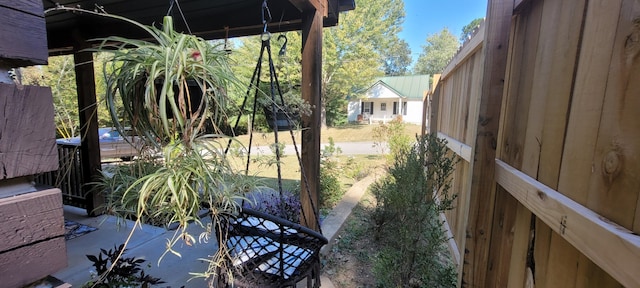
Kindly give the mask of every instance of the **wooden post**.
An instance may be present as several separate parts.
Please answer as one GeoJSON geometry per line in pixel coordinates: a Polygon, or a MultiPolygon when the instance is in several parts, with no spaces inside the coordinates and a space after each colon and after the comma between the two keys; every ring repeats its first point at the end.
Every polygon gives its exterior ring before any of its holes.
{"type": "Polygon", "coordinates": [[[93,58],[92,52],[83,51],[74,53],[76,81],[78,97],[78,102],[81,142],[81,153],[83,177],[82,181],[83,185],[83,192],[86,197],[87,213],[92,216],[100,215],[101,213],[98,208],[105,203],[102,193],[96,193],[90,192],[93,185],[86,184],[93,182],[98,175],[101,168],[101,160],[99,144],[97,116],[97,110],[94,71],[93,58]]]}
{"type": "Polygon", "coordinates": [[[303,12],[302,47],[302,98],[310,103],[313,107],[311,115],[302,117],[302,167],[303,167],[301,199],[302,207],[304,213],[301,223],[306,226],[315,230],[320,230],[317,221],[320,185],[319,179],[320,169],[320,140],[322,104],[321,95],[322,39],[323,11],[315,10],[303,12]],[[303,180],[308,179],[309,190],[308,194],[303,180]]]}
{"type": "Polygon", "coordinates": [[[506,67],[511,16],[513,12],[513,0],[489,0],[487,14],[487,28],[483,48],[485,62],[479,111],[477,135],[475,146],[475,159],[472,170],[471,195],[466,236],[465,251],[461,279],[463,287],[485,287],[487,273],[490,269],[489,254],[496,188],[494,175],[497,137],[506,67]]]}

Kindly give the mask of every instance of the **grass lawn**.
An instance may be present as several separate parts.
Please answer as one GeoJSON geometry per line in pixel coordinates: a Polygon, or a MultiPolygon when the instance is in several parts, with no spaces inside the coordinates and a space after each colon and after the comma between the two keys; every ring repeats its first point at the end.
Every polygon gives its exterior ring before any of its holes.
{"type": "MultiPolygon", "coordinates": [[[[337,160],[343,172],[339,180],[342,184],[345,191],[370,171],[385,164],[384,156],[380,155],[338,155],[337,160]]],[[[277,185],[277,171],[274,156],[252,156],[252,160],[249,166],[249,175],[260,178],[264,185],[275,188],[277,185]]],[[[293,192],[299,185],[301,177],[300,165],[295,155],[285,155],[281,160],[281,174],[283,189],[293,192]]],[[[235,169],[244,170],[246,166],[246,158],[234,157],[232,163],[235,169]]]]}
{"type": "MultiPolygon", "coordinates": [[[[374,130],[380,124],[364,125],[353,124],[340,127],[336,127],[326,128],[321,130],[321,143],[329,143],[329,138],[333,138],[334,142],[353,142],[376,141],[374,130]]],[[[271,132],[266,133],[258,132],[254,132],[253,146],[267,146],[275,142],[273,133],[271,132]]],[[[421,133],[421,126],[413,124],[405,124],[406,133],[411,136],[421,133]]],[[[288,131],[280,131],[278,135],[280,142],[286,144],[292,144],[292,140],[288,131]]],[[[249,135],[243,135],[236,137],[243,145],[247,146],[249,142],[249,135]]],[[[292,132],[295,135],[296,143],[300,143],[301,130],[296,130],[292,132]]]]}

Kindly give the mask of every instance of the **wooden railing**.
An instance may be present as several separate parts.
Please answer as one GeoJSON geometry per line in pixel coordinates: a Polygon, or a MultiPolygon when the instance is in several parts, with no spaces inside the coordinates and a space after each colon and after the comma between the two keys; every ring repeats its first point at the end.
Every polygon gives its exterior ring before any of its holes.
{"type": "Polygon", "coordinates": [[[62,192],[63,202],[65,204],[83,208],[86,208],[86,198],[82,190],[83,172],[81,168],[81,155],[79,146],[72,145],[58,144],[57,146],[59,158],[59,168],[58,170],[45,173],[36,176],[35,181],[37,184],[41,184],[59,188],[62,192]]]}

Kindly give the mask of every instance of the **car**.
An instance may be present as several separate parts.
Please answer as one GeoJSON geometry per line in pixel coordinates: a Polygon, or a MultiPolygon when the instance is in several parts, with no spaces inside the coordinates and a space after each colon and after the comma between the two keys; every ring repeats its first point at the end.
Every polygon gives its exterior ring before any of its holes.
{"type": "MultiPolygon", "coordinates": [[[[98,128],[98,130],[101,160],[110,159],[115,159],[119,158],[125,161],[130,161],[134,157],[140,155],[140,152],[143,142],[138,136],[127,136],[123,137],[117,129],[113,127],[98,128]]],[[[71,138],[61,138],[56,140],[56,144],[63,145],[80,146],[81,142],[80,137],[75,137],[71,138]]],[[[125,133],[132,130],[129,129],[125,129],[125,133]]]]}

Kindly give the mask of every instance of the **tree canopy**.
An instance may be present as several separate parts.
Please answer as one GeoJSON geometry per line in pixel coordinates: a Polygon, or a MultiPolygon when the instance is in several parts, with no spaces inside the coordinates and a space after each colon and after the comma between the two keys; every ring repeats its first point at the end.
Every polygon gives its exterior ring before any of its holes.
{"type": "MultiPolygon", "coordinates": [[[[356,0],[356,10],[341,13],[339,25],[323,30],[323,46],[322,91],[323,107],[320,107],[323,121],[330,127],[346,123],[347,97],[358,97],[378,77],[386,75],[401,75],[405,73],[411,61],[408,44],[397,36],[404,20],[404,4],[402,0],[356,0]]],[[[274,35],[272,40],[274,59],[281,86],[299,94],[301,71],[301,36],[300,32],[287,32],[287,53],[282,56],[276,55],[282,42],[276,42],[278,35],[274,35]]],[[[231,54],[237,63],[237,72],[248,82],[256,62],[260,48],[260,41],[255,37],[248,37],[240,41],[238,49],[231,54]]]]}
{"type": "Polygon", "coordinates": [[[417,74],[437,74],[442,72],[450,60],[455,54],[459,46],[459,43],[456,37],[446,27],[438,33],[430,35],[426,38],[426,44],[422,46],[423,49],[414,67],[414,72],[417,74]]]}
{"type": "Polygon", "coordinates": [[[462,28],[462,32],[460,38],[460,42],[463,43],[469,40],[473,35],[474,30],[484,21],[484,18],[476,18],[462,28]]]}

